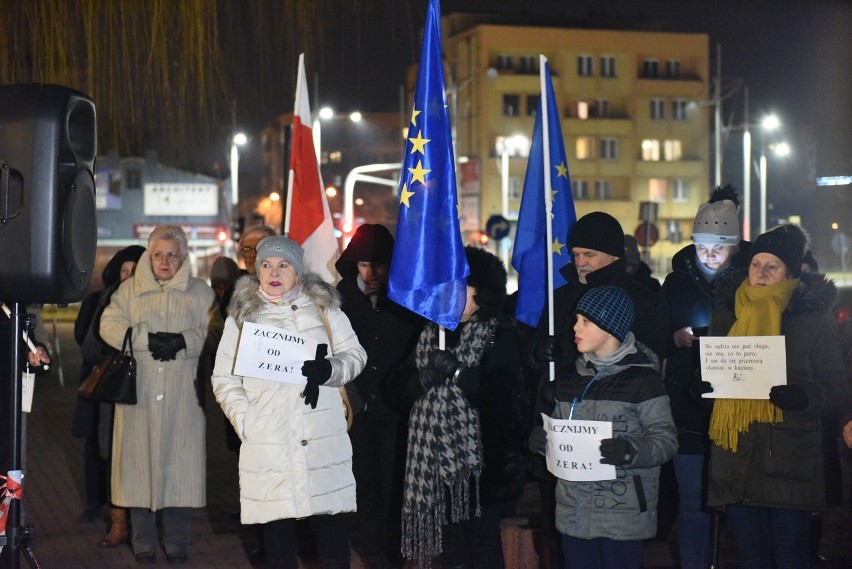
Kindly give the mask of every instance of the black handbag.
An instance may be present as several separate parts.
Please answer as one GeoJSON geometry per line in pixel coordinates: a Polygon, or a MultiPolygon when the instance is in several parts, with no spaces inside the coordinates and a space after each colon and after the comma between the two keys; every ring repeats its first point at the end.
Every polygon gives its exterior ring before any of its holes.
{"type": "Polygon", "coordinates": [[[132,342],[132,329],[128,328],[124,338],[121,352],[116,355],[92,393],[92,399],[98,401],[133,405],[137,404],[136,387],[136,362],[133,355],[132,342]]]}

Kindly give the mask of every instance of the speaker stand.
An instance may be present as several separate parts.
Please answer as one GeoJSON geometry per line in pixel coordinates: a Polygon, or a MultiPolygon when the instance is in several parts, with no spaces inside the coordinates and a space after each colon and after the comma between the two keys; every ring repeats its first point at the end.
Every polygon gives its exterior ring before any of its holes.
{"type": "MultiPolygon", "coordinates": [[[[0,409],[0,413],[6,413],[3,419],[9,424],[8,440],[1,443],[7,444],[9,449],[8,474],[22,470],[22,442],[23,438],[21,365],[22,349],[21,337],[25,329],[30,333],[34,323],[30,321],[29,316],[22,317],[23,304],[19,302],[6,302],[10,309],[9,318],[10,330],[5,348],[1,347],[8,354],[9,360],[4,362],[0,370],[0,386],[4,380],[9,387],[9,404],[7,409],[0,409]]],[[[4,552],[0,559],[0,569],[20,569],[19,551],[23,553],[30,567],[37,569],[39,565],[31,545],[34,529],[30,523],[26,528],[21,528],[21,518],[22,492],[21,499],[12,499],[8,507],[4,552]]],[[[22,489],[25,481],[22,477],[22,489]]]]}

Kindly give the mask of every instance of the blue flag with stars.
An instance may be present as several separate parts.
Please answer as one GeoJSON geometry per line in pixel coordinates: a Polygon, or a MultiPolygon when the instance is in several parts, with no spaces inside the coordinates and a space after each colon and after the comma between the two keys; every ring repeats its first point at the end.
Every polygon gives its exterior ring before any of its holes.
{"type": "Polygon", "coordinates": [[[558,109],[549,67],[545,62],[543,69],[545,76],[545,91],[540,98],[527,167],[513,250],[512,265],[518,273],[518,288],[516,318],[522,322],[534,327],[538,325],[547,299],[547,278],[546,253],[553,256],[553,289],[558,288],[568,282],[559,270],[572,260],[568,238],[571,228],[576,220],[576,216],[558,109]],[[544,151],[549,152],[551,173],[552,219],[552,243],[546,243],[546,218],[544,160],[544,151]],[[542,108],[547,103],[548,131],[547,149],[543,139],[542,108]]]}
{"type": "Polygon", "coordinates": [[[431,0],[426,19],[419,71],[400,180],[399,195],[400,200],[395,245],[389,274],[388,297],[401,305],[448,329],[454,330],[458,324],[466,302],[466,278],[469,272],[459,227],[455,166],[449,117],[444,91],[439,2],[431,0]]]}

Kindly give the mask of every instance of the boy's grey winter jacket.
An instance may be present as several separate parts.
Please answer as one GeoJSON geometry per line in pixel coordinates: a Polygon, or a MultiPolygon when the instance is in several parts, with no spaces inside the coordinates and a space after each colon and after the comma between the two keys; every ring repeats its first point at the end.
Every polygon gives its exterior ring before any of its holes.
{"type": "Polygon", "coordinates": [[[638,351],[628,355],[618,363],[602,370],[595,376],[584,376],[575,371],[558,377],[553,383],[552,396],[556,403],[552,417],[613,422],[614,438],[628,438],[635,450],[633,460],[625,466],[616,467],[616,480],[590,482],[558,481],[556,493],[556,527],[563,534],[584,539],[603,538],[618,540],[639,540],[653,537],[657,530],[657,509],[660,466],[673,457],[677,450],[677,434],[671,414],[668,397],[661,379],[656,358],[644,345],[637,343],[638,351]]]}
{"type": "Polygon", "coordinates": [[[217,354],[212,381],[214,395],[242,441],[239,461],[241,520],[244,524],[263,523],[279,519],[300,518],[321,514],[332,514],[355,510],[355,482],[352,472],[352,453],[338,387],[354,379],[365,365],[367,357],[340,305],[339,293],[315,274],[307,272],[302,279],[302,289],[296,299],[281,305],[270,304],[258,295],[258,279],[247,276],[238,280],[229,308],[229,314],[217,354]],[[328,357],[332,367],[331,377],[320,389],[318,405],[314,410],[303,401],[301,385],[233,375],[232,370],[242,324],[246,321],[295,331],[325,344],[328,340],[318,307],[325,308],[333,336],[333,354],[328,357]]]}

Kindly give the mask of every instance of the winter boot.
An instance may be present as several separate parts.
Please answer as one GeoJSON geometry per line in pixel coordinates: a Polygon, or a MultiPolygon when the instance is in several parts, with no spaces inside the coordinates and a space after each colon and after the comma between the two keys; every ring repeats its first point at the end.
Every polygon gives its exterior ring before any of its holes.
{"type": "Polygon", "coordinates": [[[107,548],[113,548],[127,541],[128,537],[127,520],[127,512],[125,508],[110,506],[111,523],[110,532],[100,541],[99,546],[107,548]]]}

